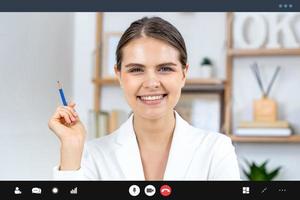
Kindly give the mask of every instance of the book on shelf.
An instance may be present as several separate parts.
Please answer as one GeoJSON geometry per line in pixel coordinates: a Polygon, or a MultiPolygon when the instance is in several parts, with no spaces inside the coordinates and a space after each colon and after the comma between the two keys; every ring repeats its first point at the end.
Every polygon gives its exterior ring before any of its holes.
{"type": "Polygon", "coordinates": [[[108,134],[108,127],[109,113],[107,112],[101,111],[97,112],[93,110],[91,110],[89,111],[88,120],[88,138],[96,138],[101,137],[107,134],[108,134]]]}
{"type": "Polygon", "coordinates": [[[243,121],[239,123],[238,127],[241,128],[289,128],[289,123],[286,121],[277,121],[271,122],[255,121],[243,121]]]}
{"type": "Polygon", "coordinates": [[[97,128],[96,137],[100,137],[104,136],[108,134],[108,112],[101,111],[97,113],[99,114],[98,115],[97,119],[98,123],[97,124],[97,128]]]}
{"type": "Polygon", "coordinates": [[[235,132],[235,135],[242,136],[278,136],[278,137],[283,136],[289,136],[293,133],[292,132],[291,128],[237,128],[235,132]]]}
{"type": "Polygon", "coordinates": [[[109,112],[108,129],[108,133],[111,133],[120,127],[122,123],[126,121],[127,120],[129,115],[128,114],[128,113],[122,110],[120,110],[114,109],[109,112]]]}

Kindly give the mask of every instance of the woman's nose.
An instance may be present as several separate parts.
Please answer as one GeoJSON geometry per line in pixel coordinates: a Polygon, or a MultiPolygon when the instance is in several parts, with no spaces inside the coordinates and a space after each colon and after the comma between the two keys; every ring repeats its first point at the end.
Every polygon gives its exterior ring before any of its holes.
{"type": "Polygon", "coordinates": [[[148,75],[146,79],[143,83],[143,86],[147,88],[152,89],[159,88],[160,86],[160,81],[156,75],[148,75]]]}

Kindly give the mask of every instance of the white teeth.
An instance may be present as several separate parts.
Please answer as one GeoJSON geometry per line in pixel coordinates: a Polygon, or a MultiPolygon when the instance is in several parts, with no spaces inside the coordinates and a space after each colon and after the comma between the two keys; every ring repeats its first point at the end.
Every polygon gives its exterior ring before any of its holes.
{"type": "Polygon", "coordinates": [[[144,100],[156,100],[164,98],[163,97],[163,95],[159,95],[155,96],[141,96],[141,99],[144,100]]]}

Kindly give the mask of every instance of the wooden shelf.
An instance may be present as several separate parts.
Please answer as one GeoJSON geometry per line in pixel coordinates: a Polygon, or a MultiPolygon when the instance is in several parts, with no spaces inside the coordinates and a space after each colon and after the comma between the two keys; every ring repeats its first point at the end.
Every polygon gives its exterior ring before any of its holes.
{"type": "Polygon", "coordinates": [[[201,92],[199,91],[206,92],[223,92],[225,87],[225,81],[220,79],[187,79],[184,88],[181,90],[184,92],[201,92]]]}
{"type": "Polygon", "coordinates": [[[300,48],[297,48],[293,49],[228,49],[227,54],[230,56],[274,56],[293,55],[300,55],[300,48]]]}
{"type": "Polygon", "coordinates": [[[102,78],[100,79],[93,79],[93,83],[95,83],[97,85],[119,85],[119,83],[117,79],[115,78],[102,78]]]}
{"type": "Polygon", "coordinates": [[[212,78],[208,79],[204,79],[198,78],[200,79],[196,78],[198,79],[194,78],[196,79],[187,79],[186,81],[186,85],[200,85],[198,84],[207,85],[217,85],[222,84],[226,81],[219,79],[214,79],[212,78]]]}
{"type": "Polygon", "coordinates": [[[253,143],[300,143],[300,134],[297,134],[295,135],[283,137],[253,137],[247,136],[249,137],[243,136],[229,135],[233,142],[253,143]]]}

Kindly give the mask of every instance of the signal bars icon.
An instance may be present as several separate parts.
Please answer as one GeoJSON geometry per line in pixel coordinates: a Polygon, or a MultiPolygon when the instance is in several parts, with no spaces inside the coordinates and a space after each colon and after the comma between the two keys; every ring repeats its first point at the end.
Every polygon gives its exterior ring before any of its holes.
{"type": "Polygon", "coordinates": [[[70,194],[77,194],[78,192],[78,190],[76,186],[75,188],[71,189],[70,194]]]}

